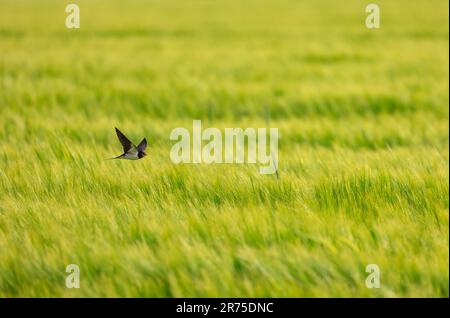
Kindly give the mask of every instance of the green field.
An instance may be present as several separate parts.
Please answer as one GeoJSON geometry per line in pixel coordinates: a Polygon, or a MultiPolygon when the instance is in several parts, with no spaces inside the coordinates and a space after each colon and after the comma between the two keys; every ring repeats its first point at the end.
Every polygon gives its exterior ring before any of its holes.
{"type": "Polygon", "coordinates": [[[222,0],[162,1],[74,1],[81,9],[81,29],[66,29],[65,1],[0,1],[0,297],[321,297],[449,297],[449,53],[448,2],[444,0],[418,1],[377,1],[381,8],[381,29],[366,29],[365,1],[222,0]],[[257,164],[173,164],[168,156],[173,143],[168,137],[174,127],[192,127],[193,119],[201,119],[204,127],[277,127],[279,131],[279,177],[259,174],[257,164]],[[149,142],[148,157],[138,161],[104,161],[122,151],[113,129],[117,126],[135,142],[146,136],[149,142]],[[370,289],[365,286],[367,264],[377,264],[381,271],[381,289],[370,289]],[[67,264],[80,265],[80,289],[68,289],[65,285],[67,264]]]}

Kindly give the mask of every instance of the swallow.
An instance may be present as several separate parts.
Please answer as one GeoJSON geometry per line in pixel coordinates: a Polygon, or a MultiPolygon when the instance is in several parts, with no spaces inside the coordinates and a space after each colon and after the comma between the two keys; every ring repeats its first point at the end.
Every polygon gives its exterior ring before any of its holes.
{"type": "Polygon", "coordinates": [[[124,153],[116,157],[110,159],[120,159],[137,160],[142,158],[146,156],[147,155],[145,151],[147,144],[146,138],[143,139],[137,146],[132,143],[118,128],[115,128],[116,133],[119,140],[123,147],[123,149],[124,153]]]}

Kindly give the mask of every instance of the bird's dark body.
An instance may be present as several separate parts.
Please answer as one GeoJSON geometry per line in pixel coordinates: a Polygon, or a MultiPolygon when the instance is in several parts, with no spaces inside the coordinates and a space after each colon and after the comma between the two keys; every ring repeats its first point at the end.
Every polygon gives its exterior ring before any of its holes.
{"type": "Polygon", "coordinates": [[[147,155],[145,151],[147,144],[146,138],[143,139],[137,146],[132,143],[119,129],[115,128],[116,133],[118,138],[121,143],[122,144],[124,153],[117,157],[111,159],[121,159],[136,160],[141,159],[147,155]]]}

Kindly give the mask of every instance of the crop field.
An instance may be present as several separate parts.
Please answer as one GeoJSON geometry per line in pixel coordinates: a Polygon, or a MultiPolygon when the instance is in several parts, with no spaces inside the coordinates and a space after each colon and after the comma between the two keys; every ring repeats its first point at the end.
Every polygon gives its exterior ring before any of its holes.
{"type": "Polygon", "coordinates": [[[449,30],[448,1],[377,1],[381,11],[380,29],[370,29],[365,26],[367,1],[295,0],[75,1],[80,9],[80,29],[66,29],[65,1],[0,0],[0,297],[449,297],[449,30]],[[176,164],[170,160],[170,132],[179,126],[192,130],[193,120],[201,120],[203,127],[279,128],[278,175],[259,174],[258,164],[176,164]],[[136,161],[106,159],[119,155],[122,149],[113,129],[118,126],[134,143],[147,136],[147,157],[136,161]],[[367,265],[376,264],[380,271],[380,288],[367,288],[367,265]],[[68,264],[79,266],[80,286],[72,289],[66,286],[68,264]]]}

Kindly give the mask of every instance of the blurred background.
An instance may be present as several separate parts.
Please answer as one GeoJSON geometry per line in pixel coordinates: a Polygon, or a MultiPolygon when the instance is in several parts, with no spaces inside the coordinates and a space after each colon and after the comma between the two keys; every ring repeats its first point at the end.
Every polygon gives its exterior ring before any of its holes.
{"type": "Polygon", "coordinates": [[[381,28],[372,30],[365,27],[367,1],[295,0],[260,0],[74,1],[80,8],[80,29],[66,29],[66,1],[0,0],[0,296],[229,296],[294,297],[336,296],[343,297],[448,296],[448,1],[376,1],[381,10],[381,28]],[[193,119],[202,119],[204,127],[277,127],[280,132],[279,157],[280,179],[259,175],[256,165],[175,165],[170,162],[170,131],[176,127],[191,128],[193,119]],[[136,143],[145,135],[149,141],[148,157],[135,163],[102,161],[121,152],[113,130],[116,125],[136,143]],[[70,263],[80,264],[83,288],[76,290],[64,288],[65,266],[70,263]],[[375,263],[381,267],[384,288],[373,290],[365,288],[365,265],[375,263]]]}

